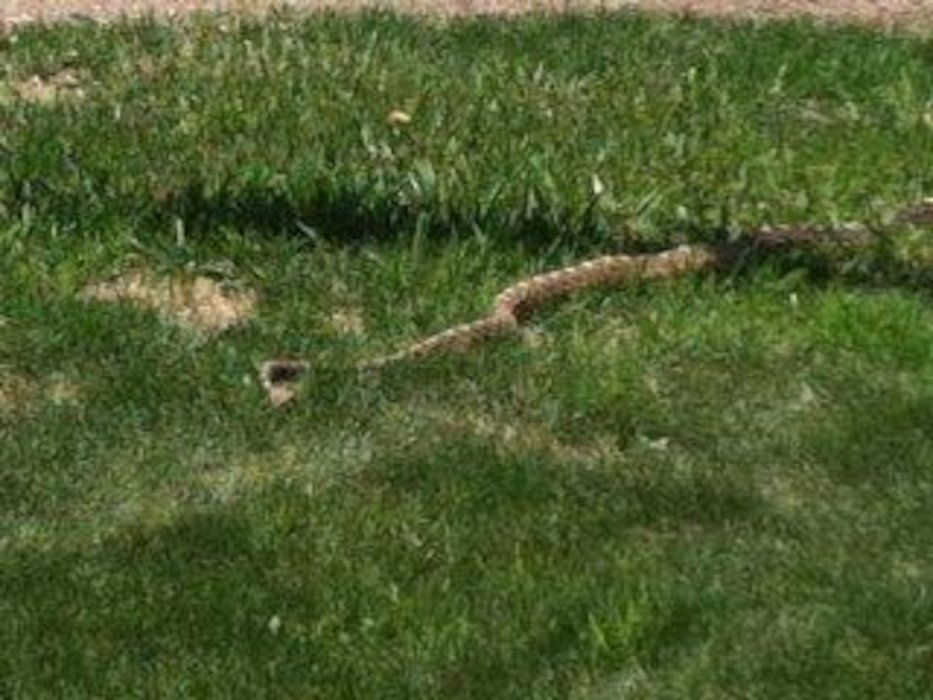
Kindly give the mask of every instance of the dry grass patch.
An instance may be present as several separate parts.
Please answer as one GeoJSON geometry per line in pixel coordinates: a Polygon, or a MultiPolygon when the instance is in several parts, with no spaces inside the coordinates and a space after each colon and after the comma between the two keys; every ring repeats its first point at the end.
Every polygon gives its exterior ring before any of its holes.
{"type": "Polygon", "coordinates": [[[0,413],[8,413],[17,412],[27,407],[33,402],[36,392],[35,383],[20,375],[0,376],[0,413]]]}
{"type": "Polygon", "coordinates": [[[342,336],[353,336],[360,337],[365,335],[365,326],[362,313],[358,308],[346,308],[334,311],[330,316],[330,325],[334,332],[342,336]]]}
{"type": "Polygon", "coordinates": [[[80,296],[83,300],[113,303],[128,303],[157,312],[168,321],[183,328],[203,335],[212,336],[248,322],[256,315],[258,302],[256,292],[228,282],[221,282],[205,276],[177,279],[159,277],[142,270],[133,270],[111,280],[93,283],[83,289],[80,296]]]}
{"type": "Polygon", "coordinates": [[[0,374],[0,414],[19,414],[28,413],[44,401],[56,406],[74,405],[80,402],[83,392],[81,385],[63,374],[55,372],[42,379],[31,378],[20,374],[0,374]]]}
{"type": "Polygon", "coordinates": [[[81,71],[71,68],[67,68],[46,76],[36,74],[26,79],[13,83],[11,89],[13,95],[19,100],[35,104],[48,105],[63,102],[80,102],[85,96],[86,77],[81,71]]]}

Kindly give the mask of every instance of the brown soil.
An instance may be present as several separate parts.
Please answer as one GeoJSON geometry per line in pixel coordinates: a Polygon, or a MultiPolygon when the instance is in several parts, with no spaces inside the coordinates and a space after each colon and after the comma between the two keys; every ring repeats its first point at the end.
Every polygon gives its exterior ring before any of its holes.
{"type": "Polygon", "coordinates": [[[555,11],[629,7],[650,11],[683,12],[707,15],[774,17],[802,14],[829,21],[851,21],[927,29],[933,27],[933,0],[2,0],[0,11],[0,27],[38,20],[86,19],[105,20],[124,15],[136,16],[150,14],[168,17],[199,10],[261,11],[272,6],[286,6],[300,10],[312,10],[326,7],[352,10],[370,6],[387,6],[406,11],[437,14],[512,13],[533,10],[555,11]]]}

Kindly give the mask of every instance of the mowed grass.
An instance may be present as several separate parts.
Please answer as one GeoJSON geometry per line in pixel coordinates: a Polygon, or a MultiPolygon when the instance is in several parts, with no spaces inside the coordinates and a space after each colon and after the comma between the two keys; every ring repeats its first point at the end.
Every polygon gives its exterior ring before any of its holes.
{"type": "Polygon", "coordinates": [[[724,24],[620,15],[431,23],[385,15],[199,19],[187,23],[23,28],[0,44],[0,697],[106,697],[923,698],[933,689],[933,315],[929,298],[931,228],[892,220],[896,210],[933,192],[933,46],[928,39],[801,24],[724,24]],[[471,352],[358,377],[350,363],[482,313],[497,291],[518,277],[598,253],[724,240],[769,223],[862,221],[881,233],[874,249],[842,256],[744,260],[727,272],[582,294],[535,317],[530,334],[471,352]],[[196,335],[150,310],[82,300],[85,286],[131,268],[179,278],[205,276],[257,290],[260,310],[251,323],[215,336],[196,335]],[[310,357],[315,366],[299,402],[286,411],[269,408],[255,380],[255,364],[280,353],[310,357]]]}

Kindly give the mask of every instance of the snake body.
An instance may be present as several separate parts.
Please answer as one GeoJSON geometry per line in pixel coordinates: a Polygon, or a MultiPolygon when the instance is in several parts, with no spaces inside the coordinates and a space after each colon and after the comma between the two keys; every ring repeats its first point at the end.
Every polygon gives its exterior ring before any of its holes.
{"type": "MultiPolygon", "coordinates": [[[[863,246],[873,241],[872,233],[861,225],[834,227],[806,226],[764,228],[738,242],[715,245],[683,245],[656,253],[631,255],[625,254],[601,256],[567,267],[523,279],[507,287],[496,296],[489,313],[480,319],[454,326],[409,344],[395,352],[363,360],[355,366],[362,371],[377,370],[393,364],[421,359],[448,351],[462,352],[478,344],[512,334],[541,306],[581,290],[635,281],[661,279],[729,264],[739,251],[750,248],[769,249],[791,246],[797,247],[823,243],[863,246]]],[[[274,406],[283,405],[294,398],[296,381],[311,368],[306,360],[274,359],[263,363],[260,368],[260,380],[274,406]]],[[[925,226],[933,222],[933,200],[924,200],[922,204],[902,210],[895,219],[896,224],[925,226]]]]}
{"type": "Polygon", "coordinates": [[[585,261],[572,266],[526,278],[506,288],[496,296],[489,315],[474,321],[457,325],[413,343],[394,353],[366,360],[358,364],[359,369],[370,370],[447,351],[464,351],[474,345],[513,333],[534,310],[545,303],[564,297],[576,291],[601,286],[617,285],[627,281],[656,279],[706,267],[713,262],[710,248],[685,245],[655,254],[631,255],[609,255],[585,261]]]}

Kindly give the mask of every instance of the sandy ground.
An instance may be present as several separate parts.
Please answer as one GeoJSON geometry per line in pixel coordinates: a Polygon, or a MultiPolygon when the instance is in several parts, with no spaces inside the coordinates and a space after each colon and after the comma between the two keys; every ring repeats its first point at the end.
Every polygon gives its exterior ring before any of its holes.
{"type": "Polygon", "coordinates": [[[804,14],[828,21],[852,21],[911,27],[933,28],[933,0],[0,0],[0,28],[34,20],[89,19],[105,20],[124,15],[136,16],[151,13],[162,16],[174,16],[195,10],[217,10],[260,11],[274,5],[309,10],[326,7],[352,10],[368,6],[387,6],[407,11],[449,14],[488,13],[512,13],[533,10],[583,10],[597,8],[637,8],[645,10],[765,17],[779,17],[794,14],[804,14]]]}

